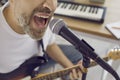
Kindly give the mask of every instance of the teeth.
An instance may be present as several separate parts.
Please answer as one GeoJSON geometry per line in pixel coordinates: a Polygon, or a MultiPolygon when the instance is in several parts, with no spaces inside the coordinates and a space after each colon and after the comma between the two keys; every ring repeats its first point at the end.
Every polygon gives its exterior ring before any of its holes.
{"type": "Polygon", "coordinates": [[[42,18],[49,18],[49,16],[39,15],[41,14],[36,14],[37,17],[42,18]]]}
{"type": "Polygon", "coordinates": [[[37,17],[42,18],[48,18],[48,16],[42,16],[40,15],[37,17]]]}
{"type": "Polygon", "coordinates": [[[50,17],[49,14],[37,13],[33,16],[37,17],[37,20],[41,21],[44,20],[44,24],[45,26],[47,22],[49,17],[50,17]]]}

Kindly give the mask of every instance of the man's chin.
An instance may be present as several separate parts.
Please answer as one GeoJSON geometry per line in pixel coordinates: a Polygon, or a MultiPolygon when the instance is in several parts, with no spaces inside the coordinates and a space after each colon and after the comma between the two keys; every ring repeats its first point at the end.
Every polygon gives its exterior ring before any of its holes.
{"type": "Polygon", "coordinates": [[[37,32],[28,30],[25,30],[25,33],[29,35],[32,39],[37,40],[41,40],[42,39],[45,32],[46,31],[41,32],[37,32]]]}
{"type": "Polygon", "coordinates": [[[39,35],[41,34],[37,35],[33,35],[29,34],[30,37],[35,40],[41,40],[43,38],[44,32],[43,34],[39,35]]]}
{"type": "Polygon", "coordinates": [[[41,40],[42,38],[42,36],[40,37],[29,36],[33,39],[36,40],[41,40]]]}

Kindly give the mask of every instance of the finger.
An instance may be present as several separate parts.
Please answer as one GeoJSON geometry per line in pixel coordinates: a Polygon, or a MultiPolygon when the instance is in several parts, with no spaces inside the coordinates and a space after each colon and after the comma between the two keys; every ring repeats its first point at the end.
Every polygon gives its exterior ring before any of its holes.
{"type": "Polygon", "coordinates": [[[82,64],[82,60],[78,61],[77,65],[78,64],[82,64]]]}
{"type": "Polygon", "coordinates": [[[73,76],[71,72],[70,75],[70,80],[73,80],[73,76]]]}
{"type": "Polygon", "coordinates": [[[70,80],[77,80],[77,79],[82,77],[82,73],[80,69],[79,68],[77,69],[73,69],[69,76],[70,76],[70,80]]]}
{"type": "Polygon", "coordinates": [[[82,61],[80,61],[76,64],[80,65],[80,68],[83,68],[82,61]]]}
{"type": "Polygon", "coordinates": [[[78,71],[78,77],[81,78],[82,76],[82,75],[81,71],[78,71]]]}
{"type": "Polygon", "coordinates": [[[78,76],[75,69],[73,69],[71,73],[70,71],[70,80],[75,80],[79,77],[78,76]]]}
{"type": "Polygon", "coordinates": [[[77,72],[74,68],[72,71],[73,78],[76,79],[78,78],[77,72]]]}
{"type": "Polygon", "coordinates": [[[82,64],[82,61],[80,61],[78,62],[79,68],[80,71],[81,69],[81,72],[85,72],[84,68],[82,64]]]}

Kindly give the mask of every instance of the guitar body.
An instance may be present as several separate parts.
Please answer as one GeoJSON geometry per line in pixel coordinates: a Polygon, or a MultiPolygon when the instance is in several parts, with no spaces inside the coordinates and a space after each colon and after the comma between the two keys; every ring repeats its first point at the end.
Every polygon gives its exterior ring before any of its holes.
{"type": "Polygon", "coordinates": [[[33,76],[34,74],[33,75],[34,71],[34,70],[37,66],[38,67],[46,62],[45,58],[44,57],[40,57],[36,56],[37,57],[33,57],[25,61],[20,67],[13,71],[9,73],[0,73],[0,80],[19,80],[27,76],[33,76]]]}

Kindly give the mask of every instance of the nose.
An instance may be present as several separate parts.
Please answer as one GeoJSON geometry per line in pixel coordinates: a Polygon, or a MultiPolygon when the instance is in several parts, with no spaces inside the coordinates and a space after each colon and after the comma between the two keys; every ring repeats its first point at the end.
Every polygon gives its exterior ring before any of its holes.
{"type": "Polygon", "coordinates": [[[46,0],[43,5],[43,7],[47,7],[48,8],[52,11],[54,11],[56,9],[57,5],[57,0],[46,0]]]}

